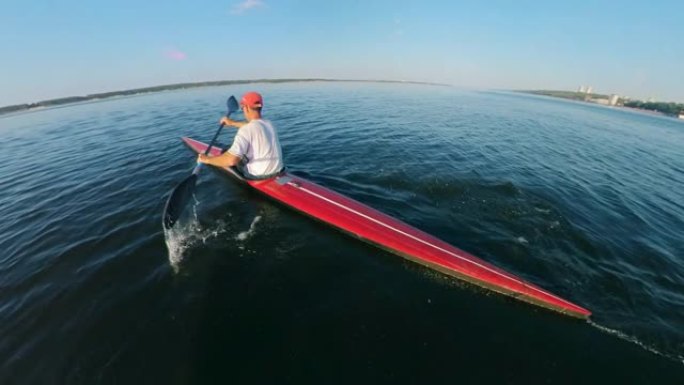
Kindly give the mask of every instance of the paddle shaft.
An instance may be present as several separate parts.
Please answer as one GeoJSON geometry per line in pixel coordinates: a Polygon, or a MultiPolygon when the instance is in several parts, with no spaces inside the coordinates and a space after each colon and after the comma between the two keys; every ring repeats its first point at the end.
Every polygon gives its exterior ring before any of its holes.
{"type": "Polygon", "coordinates": [[[217,131],[211,141],[204,154],[207,155],[211,152],[210,151],[218,137],[222,128],[225,126],[223,125],[225,124],[221,123],[217,131]]]}
{"type": "MultiPolygon", "coordinates": [[[[224,126],[224,123],[221,123],[218,129],[215,134],[206,150],[205,149],[204,155],[209,155],[210,151],[218,137],[221,131],[224,126]]],[[[193,174],[197,174],[200,170],[202,166],[202,163],[198,163],[196,167],[194,168],[193,173],[193,174]]],[[[226,116],[229,117],[230,113],[231,112],[226,116]]]]}

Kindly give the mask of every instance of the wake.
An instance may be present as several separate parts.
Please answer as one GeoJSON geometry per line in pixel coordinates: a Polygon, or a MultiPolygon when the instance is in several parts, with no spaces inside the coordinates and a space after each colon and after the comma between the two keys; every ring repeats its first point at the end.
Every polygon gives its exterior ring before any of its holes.
{"type": "Polygon", "coordinates": [[[603,332],[617,337],[625,341],[635,344],[640,347],[652,353],[684,364],[684,356],[662,352],[655,348],[644,343],[636,338],[618,330],[609,328],[598,324],[590,320],[586,320],[590,325],[598,329],[603,332]]]}

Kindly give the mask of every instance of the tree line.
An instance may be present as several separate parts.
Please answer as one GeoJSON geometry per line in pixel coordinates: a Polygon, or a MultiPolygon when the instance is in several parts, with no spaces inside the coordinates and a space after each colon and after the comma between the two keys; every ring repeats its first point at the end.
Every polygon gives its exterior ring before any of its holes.
{"type": "Polygon", "coordinates": [[[638,100],[630,100],[624,102],[624,106],[634,108],[656,111],[669,115],[675,116],[681,114],[679,113],[684,113],[684,104],[677,103],[671,102],[645,102],[638,100]]]}

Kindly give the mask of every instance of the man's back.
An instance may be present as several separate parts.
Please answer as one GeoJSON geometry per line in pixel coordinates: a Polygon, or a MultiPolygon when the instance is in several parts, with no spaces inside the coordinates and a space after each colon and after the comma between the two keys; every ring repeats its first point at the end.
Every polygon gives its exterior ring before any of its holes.
{"type": "Polygon", "coordinates": [[[262,119],[254,119],[239,129],[235,137],[233,144],[228,152],[243,159],[246,163],[243,170],[247,177],[257,177],[274,174],[282,170],[283,166],[282,152],[277,133],[270,121],[262,119]]]}

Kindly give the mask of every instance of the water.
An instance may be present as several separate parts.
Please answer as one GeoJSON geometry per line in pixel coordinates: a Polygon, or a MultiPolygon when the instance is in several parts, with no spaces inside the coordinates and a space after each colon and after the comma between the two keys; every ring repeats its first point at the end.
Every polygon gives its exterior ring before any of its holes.
{"type": "MultiPolygon", "coordinates": [[[[226,383],[592,383],[684,383],[684,121],[525,95],[460,91],[452,88],[394,84],[291,83],[209,88],[144,95],[0,117],[0,384],[226,383]],[[194,208],[178,233],[166,239],[160,221],[165,195],[191,172],[195,159],[178,141],[183,134],[209,141],[229,95],[250,89],[259,89],[267,99],[266,114],[278,127],[289,170],[386,212],[594,311],[592,322],[577,321],[458,282],[357,241],[250,192],[210,169],[201,173],[194,208]]],[[[227,129],[220,139],[229,144],[234,133],[227,129]]]]}

